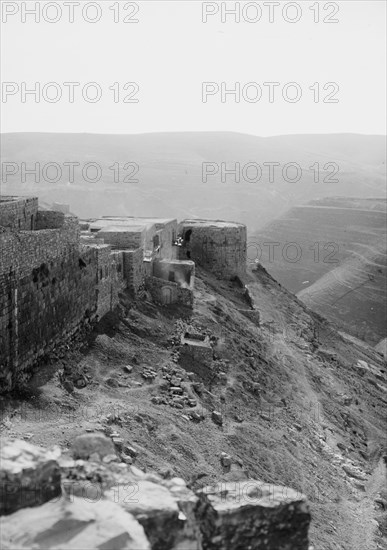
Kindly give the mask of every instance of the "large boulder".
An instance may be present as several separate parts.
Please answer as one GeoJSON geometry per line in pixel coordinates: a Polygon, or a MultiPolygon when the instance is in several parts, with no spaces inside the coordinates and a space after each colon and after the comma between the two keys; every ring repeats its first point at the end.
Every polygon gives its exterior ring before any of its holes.
{"type": "Polygon", "coordinates": [[[152,550],[200,550],[200,531],[197,525],[194,510],[198,499],[186,486],[183,480],[176,478],[168,482],[164,482],[156,476],[146,475],[131,483],[114,487],[105,493],[105,497],[121,505],[125,510],[129,512],[141,523],[152,545],[152,550]]]}
{"type": "Polygon", "coordinates": [[[252,550],[308,550],[308,530],[310,519],[310,513],[304,496],[289,488],[269,485],[256,481],[249,481],[220,483],[214,487],[206,487],[199,492],[199,502],[196,512],[203,536],[203,550],[244,550],[248,548],[252,550]]]}
{"type": "Polygon", "coordinates": [[[183,479],[179,478],[173,478],[169,480],[163,480],[162,482],[169,490],[176,501],[180,510],[179,516],[184,522],[183,529],[178,531],[173,548],[175,550],[202,550],[200,526],[197,521],[195,513],[198,501],[198,497],[187,487],[183,479]]]}
{"type": "Polygon", "coordinates": [[[61,494],[60,471],[57,460],[60,455],[60,450],[47,451],[22,440],[3,440],[0,449],[0,515],[10,514],[24,507],[38,506],[61,494]]]}
{"type": "Polygon", "coordinates": [[[39,507],[21,510],[3,519],[0,534],[0,547],[4,550],[24,549],[45,550],[77,550],[88,549],[111,550],[150,550],[150,545],[142,527],[135,519],[118,505],[106,500],[88,502],[84,499],[75,497],[71,499],[61,498],[55,502],[49,502],[39,507]]]}
{"type": "Polygon", "coordinates": [[[145,480],[138,480],[140,481],[114,487],[105,493],[105,496],[121,506],[124,510],[128,511],[136,517],[143,527],[152,545],[152,550],[163,550],[172,548],[177,533],[183,526],[183,522],[179,517],[179,509],[176,501],[172,496],[168,489],[158,484],[145,480]]]}

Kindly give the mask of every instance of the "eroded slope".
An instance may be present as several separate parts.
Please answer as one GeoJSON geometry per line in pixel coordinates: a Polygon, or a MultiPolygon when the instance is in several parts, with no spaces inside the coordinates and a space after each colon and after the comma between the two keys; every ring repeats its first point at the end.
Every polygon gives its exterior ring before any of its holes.
{"type": "Polygon", "coordinates": [[[343,338],[328,324],[275,282],[262,268],[247,277],[248,299],[244,287],[235,283],[222,282],[199,270],[196,286],[194,310],[160,308],[146,301],[132,302],[126,298],[124,317],[110,316],[102,321],[80,352],[75,345],[70,350],[58,350],[57,360],[47,366],[47,381],[40,372],[35,391],[26,398],[4,402],[4,435],[25,438],[42,445],[58,444],[65,449],[77,434],[91,429],[114,433],[135,448],[139,467],[157,472],[166,477],[173,474],[183,477],[195,488],[220,481],[253,478],[289,486],[308,495],[312,510],[311,539],[315,549],[376,550],[381,531],[373,519],[380,514],[374,499],[383,499],[383,412],[387,403],[384,361],[374,349],[343,338]],[[215,359],[209,367],[182,364],[179,352],[179,337],[187,328],[208,334],[214,343],[215,359]],[[67,373],[78,372],[86,374],[87,386],[74,391],[59,375],[64,366],[67,373]],[[188,394],[190,405],[180,403],[171,396],[171,385],[177,383],[188,394]],[[261,327],[250,312],[253,302],[261,313],[261,327]]]}

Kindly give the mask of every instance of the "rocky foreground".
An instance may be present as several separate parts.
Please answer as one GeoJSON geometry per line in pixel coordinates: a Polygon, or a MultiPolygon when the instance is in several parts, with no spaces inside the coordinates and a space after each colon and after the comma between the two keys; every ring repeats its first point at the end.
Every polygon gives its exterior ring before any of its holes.
{"type": "Polygon", "coordinates": [[[4,550],[24,549],[123,550],[248,550],[308,550],[308,531],[310,514],[304,495],[285,487],[269,485],[259,481],[250,479],[238,482],[224,482],[192,492],[180,477],[164,478],[154,473],[145,473],[125,461],[125,454],[117,450],[111,440],[100,433],[89,433],[77,437],[73,442],[70,454],[64,456],[58,448],[48,451],[22,440],[3,440],[0,457],[0,512],[1,516],[0,547],[4,550]]]}

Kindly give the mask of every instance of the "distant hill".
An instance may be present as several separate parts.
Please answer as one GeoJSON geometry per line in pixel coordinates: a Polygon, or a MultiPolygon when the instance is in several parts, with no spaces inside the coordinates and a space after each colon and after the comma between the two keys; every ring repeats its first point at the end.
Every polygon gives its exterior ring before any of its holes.
{"type": "MultiPolygon", "coordinates": [[[[220,132],[189,132],[124,135],[19,133],[1,135],[1,162],[14,162],[19,169],[23,162],[29,170],[39,163],[40,182],[36,183],[30,175],[22,182],[21,171],[5,180],[3,174],[1,192],[11,194],[37,194],[42,201],[68,203],[76,214],[82,217],[93,217],[105,214],[123,214],[159,216],[220,218],[244,222],[254,232],[295,205],[306,203],[317,198],[335,196],[370,198],[384,196],[385,154],[386,137],[349,134],[335,135],[293,135],[262,138],[244,134],[220,132]],[[101,170],[101,181],[94,183],[87,182],[82,176],[82,168],[89,162],[99,163],[101,170]],[[291,183],[282,177],[282,167],[288,163],[296,163],[303,169],[300,181],[291,183]],[[235,176],[229,176],[222,183],[221,164],[227,169],[232,169],[236,163],[240,163],[241,181],[235,182],[235,176]],[[262,169],[261,179],[254,184],[245,180],[255,178],[256,174],[252,169],[244,178],[243,169],[247,163],[258,163],[262,169]],[[202,167],[203,162],[219,164],[219,172],[203,182],[202,167]],[[55,172],[51,167],[45,182],[42,173],[44,165],[51,162],[58,163],[62,171],[57,182],[46,181],[55,178],[55,172]],[[74,183],[69,183],[69,169],[63,162],[76,162],[74,183]],[[276,162],[274,183],[269,180],[269,167],[262,164],[276,162]],[[124,169],[124,163],[137,163],[139,171],[130,177],[132,168],[124,169]],[[327,164],[332,162],[339,166],[339,173],[329,178],[332,167],[327,164]],[[315,183],[316,163],[319,163],[320,182],[315,183]],[[114,165],[120,166],[120,175],[115,177],[114,165]],[[328,182],[335,178],[337,183],[328,182]]],[[[295,177],[295,171],[289,170],[289,178],[295,177]]],[[[95,173],[91,168],[88,176],[93,177],[95,173]]]]}
{"type": "Polygon", "coordinates": [[[274,220],[250,237],[249,241],[248,256],[251,261],[258,259],[273,276],[290,291],[296,293],[310,286],[331,270],[339,266],[354,253],[361,255],[378,241],[386,238],[386,219],[387,203],[385,199],[368,199],[334,197],[312,201],[306,205],[294,207],[278,218],[274,220]]]}
{"type": "Polygon", "coordinates": [[[259,259],[272,276],[314,310],[322,314],[339,325],[347,332],[374,345],[385,336],[387,323],[385,306],[387,297],[386,273],[387,203],[385,199],[331,197],[312,201],[306,205],[294,207],[258,231],[249,240],[248,256],[253,262],[255,254],[261,253],[259,259]]]}
{"type": "MultiPolygon", "coordinates": [[[[371,245],[362,247],[362,252],[355,252],[336,268],[330,271],[312,285],[296,295],[308,306],[326,317],[339,323],[347,332],[372,344],[376,344],[385,337],[387,324],[387,289],[386,285],[387,277],[387,258],[386,241],[385,237],[371,245]]],[[[383,349],[376,348],[379,352],[383,349]]]]}

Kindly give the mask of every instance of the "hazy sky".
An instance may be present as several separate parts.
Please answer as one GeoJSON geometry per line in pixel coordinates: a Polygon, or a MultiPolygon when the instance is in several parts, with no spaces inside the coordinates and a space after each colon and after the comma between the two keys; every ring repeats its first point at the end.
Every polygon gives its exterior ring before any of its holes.
{"type": "MultiPolygon", "coordinates": [[[[39,131],[53,132],[133,133],[168,131],[236,131],[265,136],[275,134],[346,132],[385,134],[386,52],[385,28],[386,6],[384,1],[363,1],[319,2],[319,14],[316,2],[300,1],[284,9],[285,1],[279,6],[265,6],[263,2],[230,2],[170,1],[139,1],[138,8],[124,1],[75,2],[73,23],[69,22],[71,9],[62,2],[38,2],[39,23],[36,15],[26,15],[24,10],[33,8],[36,2],[8,2],[2,0],[1,77],[8,95],[3,95],[1,132],[39,131]],[[82,88],[90,82],[96,82],[103,94],[99,102],[91,103],[82,98],[82,88]],[[230,89],[240,82],[239,102],[230,94],[221,101],[222,82],[230,89]],[[31,95],[22,96],[22,90],[34,88],[37,81],[40,85],[39,102],[31,95]],[[213,82],[207,89],[217,92],[202,101],[202,82],[213,82]],[[263,82],[277,82],[273,102],[269,103],[269,86],[263,82]],[[240,11],[240,22],[223,11],[234,7],[240,11]],[[113,83],[118,83],[121,91],[119,102],[114,103],[113,83]],[[74,89],[74,103],[69,102],[70,87],[65,82],[80,83],[74,89]],[[88,19],[101,18],[96,24],[87,22],[81,12],[89,4],[85,13],[88,19]],[[139,90],[129,86],[126,92],[122,88],[128,81],[137,83],[139,90]],[[216,12],[202,22],[203,11],[216,12]],[[125,18],[139,19],[139,23],[123,23],[125,18]],[[324,23],[322,18],[339,19],[337,23],[324,23]],[[48,102],[60,93],[63,97],[56,103],[48,102]],[[136,103],[124,102],[124,97],[140,100],[136,103]],[[288,82],[296,82],[297,86],[283,88],[288,82]],[[322,102],[330,96],[338,103],[322,102]],[[291,102],[301,90],[300,101],[291,102]],[[274,20],[270,23],[270,11],[274,9],[274,20]],[[336,82],[325,90],[324,85],[329,82],[336,82]],[[300,20],[290,24],[285,18],[300,20]],[[53,81],[57,86],[43,87],[53,81]],[[263,96],[257,101],[259,89],[263,96]]],[[[86,86],[87,97],[92,101],[97,88],[86,86]]]]}

